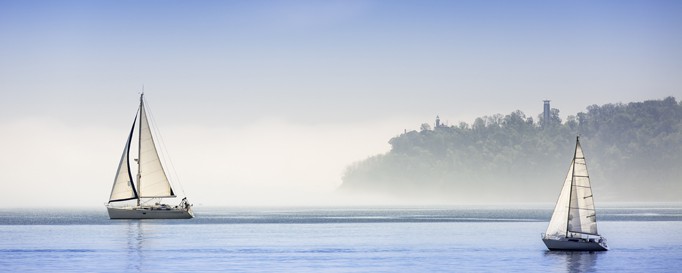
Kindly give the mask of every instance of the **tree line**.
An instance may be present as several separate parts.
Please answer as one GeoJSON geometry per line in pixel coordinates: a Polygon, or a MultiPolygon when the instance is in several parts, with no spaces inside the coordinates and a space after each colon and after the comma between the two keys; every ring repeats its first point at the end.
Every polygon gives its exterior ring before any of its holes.
{"type": "Polygon", "coordinates": [[[506,115],[498,114],[476,118],[472,124],[462,122],[454,126],[432,127],[424,123],[419,130],[406,132],[389,140],[392,149],[384,154],[376,155],[346,167],[340,189],[344,191],[375,192],[408,199],[430,199],[454,202],[542,202],[555,200],[572,159],[576,135],[580,136],[597,200],[614,201],[680,201],[682,192],[682,102],[678,103],[673,96],[660,100],[587,106],[586,110],[561,120],[558,109],[551,109],[550,117],[546,122],[540,114],[535,119],[518,110],[506,115]]]}

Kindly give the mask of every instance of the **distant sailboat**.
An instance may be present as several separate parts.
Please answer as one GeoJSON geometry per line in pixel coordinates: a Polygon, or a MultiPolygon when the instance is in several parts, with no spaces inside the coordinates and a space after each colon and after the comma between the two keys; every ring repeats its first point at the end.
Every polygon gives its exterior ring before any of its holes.
{"type": "Polygon", "coordinates": [[[543,234],[542,239],[549,250],[571,250],[594,251],[603,251],[608,250],[606,243],[606,239],[600,235],[597,230],[596,215],[591,186],[584,155],[578,137],[576,141],[575,153],[561,192],[546,232],[543,234]]]}
{"type": "Polygon", "coordinates": [[[161,198],[172,198],[176,197],[167,177],[158,154],[147,117],[144,102],[144,94],[141,94],[139,108],[122,154],[118,167],[107,207],[110,219],[188,219],[193,218],[192,206],[184,197],[179,205],[173,206],[156,202],[152,204],[145,204],[161,198]],[[129,156],[138,117],[139,117],[138,132],[138,156],[135,160],[137,164],[137,187],[133,182],[129,160],[129,156]],[[112,203],[136,200],[136,205],[130,204],[116,207],[112,203]]]}

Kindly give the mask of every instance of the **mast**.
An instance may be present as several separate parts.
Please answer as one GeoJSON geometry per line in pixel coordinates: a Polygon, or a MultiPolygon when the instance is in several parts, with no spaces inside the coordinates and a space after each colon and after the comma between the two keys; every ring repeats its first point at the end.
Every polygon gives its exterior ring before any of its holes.
{"type": "Polygon", "coordinates": [[[140,196],[142,196],[141,189],[141,172],[140,168],[141,156],[141,150],[142,128],[142,113],[144,105],[143,102],[143,97],[144,93],[141,93],[140,98],[140,104],[139,108],[140,114],[140,126],[138,126],[139,131],[138,136],[138,156],[137,163],[138,167],[137,180],[137,188],[139,192],[138,191],[137,205],[139,208],[140,204],[140,196]]]}
{"type": "Polygon", "coordinates": [[[572,161],[571,176],[571,185],[569,193],[568,211],[566,225],[566,232],[565,237],[568,237],[570,221],[571,213],[571,202],[574,188],[575,180],[575,164],[576,164],[575,160],[577,155],[577,151],[579,143],[579,136],[577,136],[576,139],[576,146],[574,152],[574,156],[572,161]]]}

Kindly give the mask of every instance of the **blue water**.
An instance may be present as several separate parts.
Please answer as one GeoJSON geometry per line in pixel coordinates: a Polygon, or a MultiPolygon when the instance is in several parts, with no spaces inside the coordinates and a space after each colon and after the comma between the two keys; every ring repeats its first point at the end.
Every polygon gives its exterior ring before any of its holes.
{"type": "Polygon", "coordinates": [[[523,207],[511,208],[491,207],[375,208],[196,208],[197,218],[190,220],[108,220],[105,209],[39,210],[0,210],[0,272],[680,272],[682,265],[682,205],[616,205],[598,210],[600,233],[607,237],[611,250],[607,252],[548,252],[540,239],[551,213],[551,208],[523,207]]]}

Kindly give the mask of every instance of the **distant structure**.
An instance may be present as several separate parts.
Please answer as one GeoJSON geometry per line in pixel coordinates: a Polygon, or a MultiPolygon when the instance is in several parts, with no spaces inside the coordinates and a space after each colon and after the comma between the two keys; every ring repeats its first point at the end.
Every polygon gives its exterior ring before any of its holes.
{"type": "Polygon", "coordinates": [[[543,119],[543,126],[547,126],[549,124],[550,120],[550,100],[543,100],[544,104],[543,119]]]}
{"type": "Polygon", "coordinates": [[[435,122],[435,126],[434,129],[437,128],[444,128],[449,126],[445,123],[441,123],[441,121],[439,115],[437,115],[436,118],[435,122]]]}

